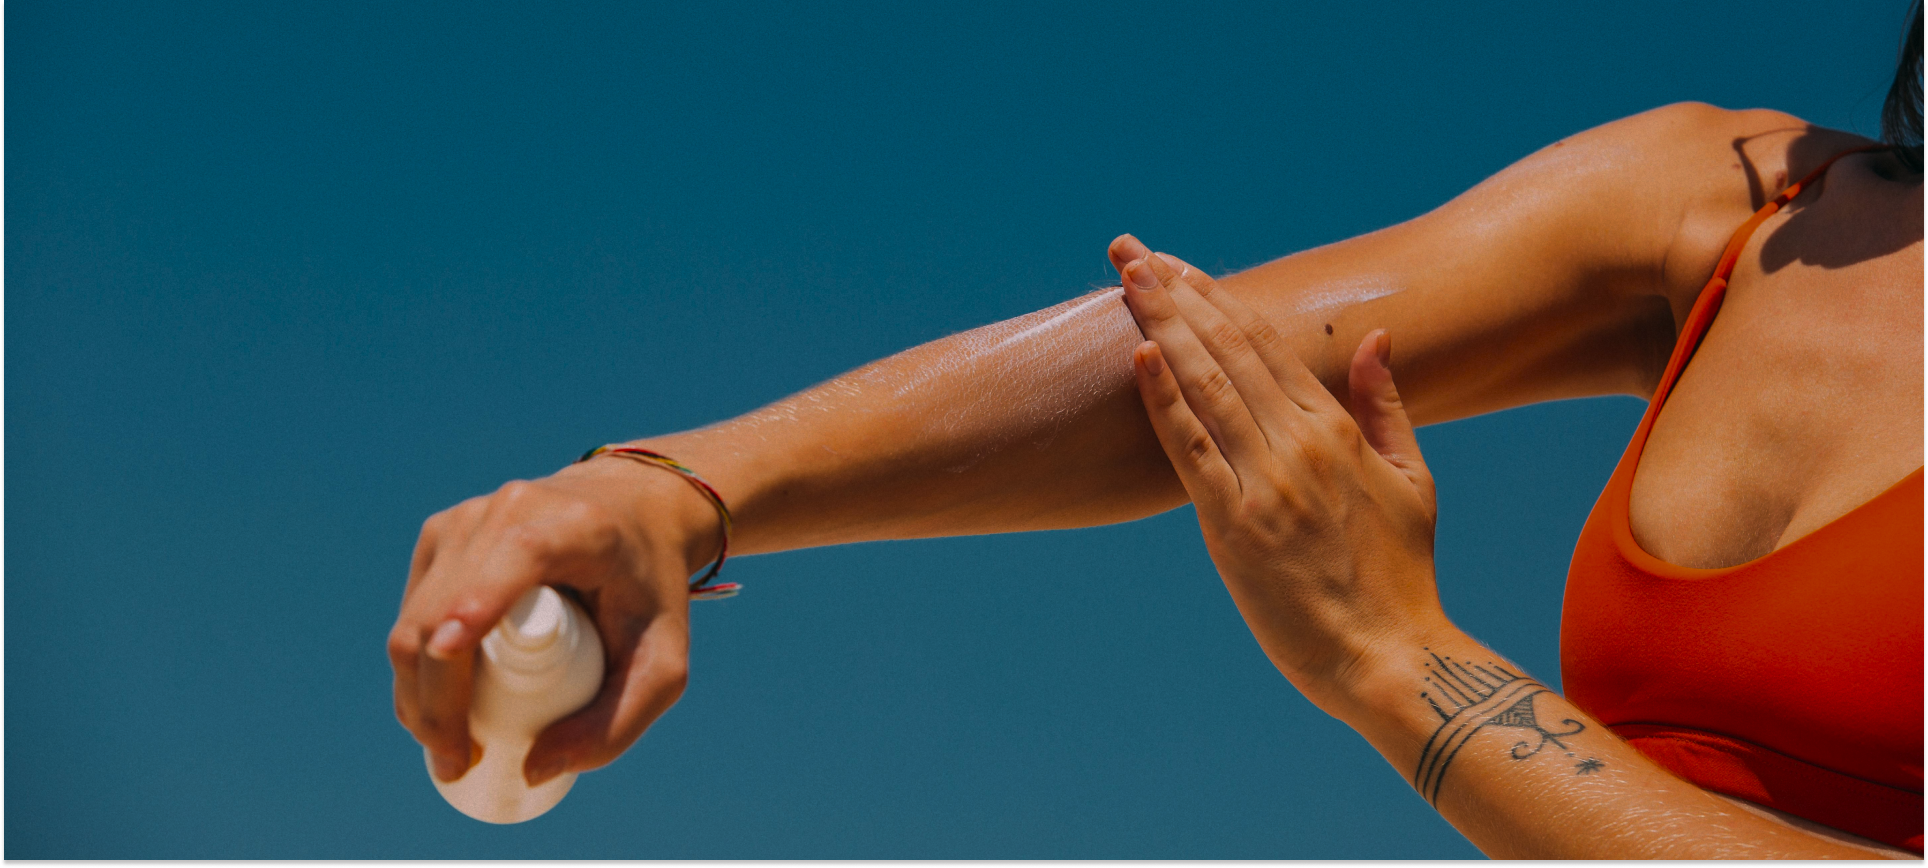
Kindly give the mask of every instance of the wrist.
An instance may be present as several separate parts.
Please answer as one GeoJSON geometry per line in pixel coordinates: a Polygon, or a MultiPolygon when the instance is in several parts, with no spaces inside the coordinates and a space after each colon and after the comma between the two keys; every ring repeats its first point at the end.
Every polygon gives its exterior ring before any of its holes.
{"type": "Polygon", "coordinates": [[[624,457],[604,455],[571,466],[562,472],[604,490],[617,505],[623,520],[650,550],[671,556],[685,579],[718,557],[723,547],[723,522],[717,510],[689,479],[671,469],[624,457]]]}
{"type": "Polygon", "coordinates": [[[1435,654],[1456,659],[1489,658],[1493,653],[1442,617],[1440,623],[1402,632],[1398,637],[1386,637],[1375,643],[1349,670],[1331,713],[1362,733],[1369,728],[1381,728],[1412,718],[1428,708],[1420,696],[1435,654]]]}

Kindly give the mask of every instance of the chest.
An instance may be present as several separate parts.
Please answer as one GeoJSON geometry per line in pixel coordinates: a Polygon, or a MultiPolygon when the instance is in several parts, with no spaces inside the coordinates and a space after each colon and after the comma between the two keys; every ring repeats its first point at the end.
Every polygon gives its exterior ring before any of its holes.
{"type": "Polygon", "coordinates": [[[1672,564],[1706,568],[1736,565],[1761,557],[1855,509],[1922,465],[1922,249],[1918,223],[1908,244],[1891,238],[1885,246],[1852,221],[1827,222],[1828,213],[1816,210],[1767,223],[1744,251],[1718,316],[1660,412],[1640,459],[1628,506],[1632,534],[1646,551],[1672,564]]]}

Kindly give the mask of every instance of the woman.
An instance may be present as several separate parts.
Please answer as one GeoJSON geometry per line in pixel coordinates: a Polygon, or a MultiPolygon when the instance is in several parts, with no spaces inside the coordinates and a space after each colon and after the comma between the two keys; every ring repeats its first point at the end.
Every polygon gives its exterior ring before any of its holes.
{"type": "Polygon", "coordinates": [[[1833,580],[1860,610],[1823,599],[1813,620],[1860,619],[1860,627],[1795,638],[1834,644],[1798,675],[1850,669],[1889,688],[1838,691],[1822,714],[1719,695],[1706,722],[1652,696],[1721,688],[1735,680],[1714,664],[1774,656],[1814,658],[1812,645],[1764,646],[1714,600],[1664,598],[1671,570],[1760,569],[1814,556],[1815,543],[1909,506],[1919,535],[1921,442],[1920,10],[1889,100],[1891,149],[1779,113],[1677,104],[1555,142],[1424,217],[1215,281],[1124,236],[1109,251],[1125,287],[907,351],[733,421],[632,444],[694,467],[728,505],[735,533],[703,492],[660,466],[606,456],[454,506],[426,522],[391,641],[398,715],[452,780],[476,759],[465,727],[472,651],[482,634],[529,585],[572,586],[596,614],[612,664],[598,700],[545,732],[524,769],[531,782],[609,763],[681,694],[687,669],[689,575],[722,555],[868,540],[1083,526],[1143,517],[1194,500],[1214,562],[1268,656],[1313,702],[1356,728],[1458,828],[1489,854],[1523,856],[1901,856],[1920,846],[1920,536],[1855,536],[1878,557],[1833,580]],[[1431,485],[1410,427],[1551,399],[1619,393],[1653,397],[1653,406],[1584,536],[1568,598],[1565,678],[1584,708],[1569,703],[1450,625],[1433,593],[1431,485]],[[1814,176],[1741,242],[1718,318],[1711,319],[1729,239],[1789,183],[1814,176]],[[1684,624],[1721,640],[1656,648],[1619,638],[1684,624]],[[1894,828],[1913,797],[1914,825],[1894,828]],[[1824,805],[1859,798],[1843,817],[1824,805]]]}

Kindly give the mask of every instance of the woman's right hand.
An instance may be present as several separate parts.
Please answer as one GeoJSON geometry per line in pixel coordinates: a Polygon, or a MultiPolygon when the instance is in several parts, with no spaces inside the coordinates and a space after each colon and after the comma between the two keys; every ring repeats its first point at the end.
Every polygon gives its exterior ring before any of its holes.
{"type": "Polygon", "coordinates": [[[541,583],[573,589],[599,630],[606,656],[603,686],[590,705],[544,730],[526,757],[524,775],[532,786],[563,772],[595,769],[614,760],[680,697],[686,682],[688,651],[688,576],[718,551],[717,517],[705,500],[672,472],[626,460],[606,458],[573,465],[545,479],[510,482],[492,494],[467,500],[427,519],[415,548],[401,610],[388,641],[398,719],[429,750],[437,779],[458,780],[482,755],[467,731],[474,657],[481,640],[523,592],[541,583]]]}

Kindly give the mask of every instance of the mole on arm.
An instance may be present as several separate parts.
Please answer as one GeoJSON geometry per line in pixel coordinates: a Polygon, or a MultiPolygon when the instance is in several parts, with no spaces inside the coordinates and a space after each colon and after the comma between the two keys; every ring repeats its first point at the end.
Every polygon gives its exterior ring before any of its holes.
{"type": "Polygon", "coordinates": [[[1324,331],[1326,335],[1331,336],[1334,332],[1333,326],[1328,322],[1324,327],[1324,331]]]}

